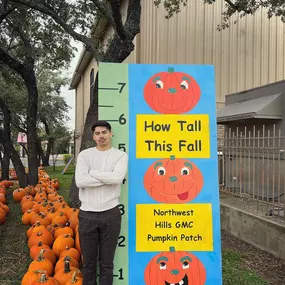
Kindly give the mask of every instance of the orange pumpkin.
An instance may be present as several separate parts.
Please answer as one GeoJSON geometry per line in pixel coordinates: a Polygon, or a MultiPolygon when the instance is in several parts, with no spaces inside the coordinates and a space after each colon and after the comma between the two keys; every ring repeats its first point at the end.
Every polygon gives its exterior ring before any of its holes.
{"type": "Polygon", "coordinates": [[[145,100],[152,110],[164,114],[179,114],[188,112],[195,107],[198,102],[200,98],[201,93],[200,88],[196,80],[188,74],[181,72],[174,71],[174,68],[169,68],[167,72],[161,72],[157,73],[150,78],[147,82],[144,88],[144,98],[145,100]]]}
{"type": "Polygon", "coordinates": [[[35,271],[27,271],[24,275],[22,279],[21,285],[30,285],[37,281],[38,280],[39,280],[41,272],[42,273],[44,273],[44,270],[37,270],[35,271]]]}
{"type": "Polygon", "coordinates": [[[23,214],[22,219],[22,223],[25,225],[29,225],[31,222],[32,217],[34,216],[35,212],[34,212],[30,209],[28,210],[23,214]]]}
{"type": "Polygon", "coordinates": [[[4,224],[6,222],[6,218],[7,214],[5,210],[1,208],[0,209],[0,225],[4,224]]]}
{"type": "Polygon", "coordinates": [[[19,189],[15,189],[13,192],[13,199],[17,202],[21,202],[22,198],[26,195],[26,191],[22,188],[17,188],[19,189]]]}
{"type": "Polygon", "coordinates": [[[0,186],[0,193],[4,194],[5,196],[7,193],[6,188],[5,188],[2,186],[0,186]]]}
{"type": "Polygon", "coordinates": [[[66,257],[59,258],[59,260],[58,260],[54,269],[54,271],[55,273],[61,269],[63,269],[65,265],[65,261],[69,261],[71,267],[79,268],[79,264],[77,260],[69,256],[64,256],[66,257]]]}
{"type": "Polygon", "coordinates": [[[68,234],[64,235],[62,235],[56,238],[52,246],[52,249],[55,253],[58,258],[62,252],[67,248],[65,247],[74,247],[74,245],[75,243],[73,238],[68,234]]]}
{"type": "Polygon", "coordinates": [[[54,269],[53,264],[50,260],[43,257],[43,252],[46,250],[42,248],[39,254],[37,259],[32,261],[29,266],[28,271],[42,270],[46,271],[49,276],[53,273],[54,269]]]}
{"type": "Polygon", "coordinates": [[[34,245],[30,248],[30,256],[33,260],[37,258],[42,248],[43,249],[47,249],[47,250],[51,248],[49,246],[44,244],[40,241],[40,242],[34,245]]]}
{"type": "Polygon", "coordinates": [[[63,258],[67,256],[71,257],[75,259],[79,262],[80,260],[80,255],[79,251],[75,248],[66,247],[66,249],[62,252],[61,253],[59,257],[59,259],[63,258]]]}
{"type": "Polygon", "coordinates": [[[9,187],[13,186],[13,182],[8,180],[4,180],[0,182],[0,185],[5,187],[9,187]]]}
{"type": "Polygon", "coordinates": [[[206,271],[204,266],[200,260],[194,255],[188,252],[182,251],[178,251],[176,252],[174,247],[170,247],[170,252],[163,252],[158,254],[151,259],[146,268],[144,274],[144,278],[146,285],[176,284],[204,285],[206,281],[206,271]]]}
{"type": "Polygon", "coordinates": [[[69,262],[67,259],[64,264],[64,268],[59,270],[54,274],[54,278],[61,284],[59,285],[64,285],[71,279],[72,279],[74,272],[77,272],[77,276],[82,278],[83,276],[81,272],[78,268],[72,267],[71,267],[69,262]]]}
{"type": "Polygon", "coordinates": [[[55,239],[61,235],[69,234],[72,237],[74,237],[74,233],[73,229],[67,226],[63,227],[57,227],[54,232],[54,237],[55,239]]]}
{"type": "Polygon", "coordinates": [[[41,240],[42,243],[47,245],[50,246],[53,244],[53,238],[52,234],[48,231],[47,230],[45,231],[33,232],[29,238],[28,241],[28,247],[30,248],[34,245],[38,244],[41,240]]]}
{"type": "Polygon", "coordinates": [[[7,205],[0,202],[0,209],[1,207],[4,211],[5,209],[5,211],[7,215],[10,211],[10,209],[7,205]]]}
{"type": "Polygon", "coordinates": [[[0,194],[0,202],[4,204],[6,204],[7,201],[6,198],[5,194],[1,193],[0,194]]]}
{"type": "Polygon", "coordinates": [[[78,273],[77,271],[74,271],[72,278],[67,283],[66,281],[65,285],[83,285],[83,278],[79,277],[77,277],[78,273]]]}
{"type": "Polygon", "coordinates": [[[194,163],[186,159],[176,159],[172,155],[169,159],[162,159],[154,162],[147,170],[144,176],[144,186],[149,195],[158,202],[165,203],[185,203],[195,199],[202,189],[203,185],[203,177],[201,172],[194,163]]]}
{"type": "Polygon", "coordinates": [[[64,214],[64,212],[57,212],[57,213],[53,218],[51,222],[53,224],[58,224],[60,226],[64,226],[68,221],[67,217],[64,214]]]}

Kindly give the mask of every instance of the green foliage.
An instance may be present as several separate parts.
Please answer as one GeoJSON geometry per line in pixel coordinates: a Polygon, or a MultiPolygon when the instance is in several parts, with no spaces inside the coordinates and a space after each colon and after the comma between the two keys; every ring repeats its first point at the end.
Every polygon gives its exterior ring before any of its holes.
{"type": "Polygon", "coordinates": [[[167,13],[165,16],[166,19],[170,19],[175,14],[177,14],[181,12],[181,6],[186,6],[188,1],[189,0],[154,0],[154,5],[157,7],[161,7],[159,6],[163,3],[164,8],[167,13]]]}
{"type": "Polygon", "coordinates": [[[56,155],[60,154],[64,154],[68,153],[68,149],[72,138],[72,132],[71,132],[64,126],[62,126],[58,125],[54,130],[52,137],[53,142],[52,147],[51,154],[56,155]]]}
{"type": "Polygon", "coordinates": [[[64,154],[63,157],[64,164],[67,164],[69,160],[72,156],[73,155],[68,154],[64,154]]]}
{"type": "MultiPolygon", "coordinates": [[[[20,62],[24,63],[28,67],[32,68],[32,64],[35,63],[36,65],[40,64],[51,70],[54,69],[67,68],[73,56],[74,48],[71,46],[70,41],[71,37],[58,25],[48,17],[45,17],[37,11],[29,9],[25,6],[17,5],[17,8],[4,19],[0,25],[1,31],[0,37],[1,47],[3,49],[20,62]]],[[[14,5],[11,2],[10,5],[14,5]]]]}
{"type": "MultiPolygon", "coordinates": [[[[247,15],[254,15],[258,11],[263,8],[265,8],[267,12],[268,18],[272,18],[273,16],[280,17],[281,21],[285,22],[285,8],[284,1],[273,0],[255,1],[235,0],[233,1],[229,0],[225,0],[224,10],[221,14],[221,24],[218,25],[217,28],[219,30],[225,29],[229,27],[229,21],[232,16],[237,15],[241,18],[247,15]]],[[[154,0],[154,5],[158,7],[163,5],[167,13],[165,17],[169,19],[180,12],[182,7],[187,5],[191,1],[185,0],[154,0]]],[[[204,4],[213,4],[217,1],[213,0],[204,0],[204,4]]],[[[237,24],[237,19],[233,22],[237,24]]]]}

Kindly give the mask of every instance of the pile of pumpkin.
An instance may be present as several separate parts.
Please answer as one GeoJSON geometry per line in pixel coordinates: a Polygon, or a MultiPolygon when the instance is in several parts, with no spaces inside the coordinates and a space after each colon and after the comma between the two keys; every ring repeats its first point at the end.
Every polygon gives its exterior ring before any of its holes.
{"type": "Polygon", "coordinates": [[[7,192],[7,188],[13,186],[13,182],[6,180],[4,180],[0,182],[0,225],[4,224],[6,221],[7,214],[9,213],[9,208],[7,204],[7,197],[6,199],[7,192]]]}
{"type": "Polygon", "coordinates": [[[81,252],[79,241],[78,228],[78,209],[70,208],[63,197],[58,193],[59,185],[58,179],[51,179],[47,172],[43,169],[39,167],[39,178],[37,186],[28,186],[24,188],[19,188],[14,190],[13,195],[14,200],[20,203],[22,212],[22,223],[30,226],[27,230],[27,238],[30,256],[33,261],[30,263],[27,271],[22,278],[22,285],[35,285],[39,284],[58,285],[67,285],[74,284],[79,285],[83,284],[83,277],[80,270],[81,252]]]}

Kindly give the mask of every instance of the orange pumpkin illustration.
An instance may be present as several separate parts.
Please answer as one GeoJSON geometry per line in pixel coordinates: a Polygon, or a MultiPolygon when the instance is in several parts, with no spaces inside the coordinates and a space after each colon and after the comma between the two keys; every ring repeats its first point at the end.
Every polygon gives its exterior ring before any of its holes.
{"type": "Polygon", "coordinates": [[[204,183],[202,174],[195,164],[186,159],[176,159],[175,156],[171,156],[170,159],[162,159],[155,162],[148,168],[144,176],[144,186],[149,195],[158,202],[167,203],[184,203],[195,199],[202,189],[204,183]]]}
{"type": "Polygon", "coordinates": [[[149,79],[144,88],[144,98],[150,108],[159,113],[166,114],[179,114],[188,112],[195,107],[199,100],[201,95],[201,91],[199,86],[197,82],[194,78],[187,74],[182,72],[175,72],[173,68],[169,68],[167,72],[161,72],[154,75],[149,79]]]}
{"type": "Polygon", "coordinates": [[[158,254],[151,259],[146,268],[144,273],[144,277],[146,285],[168,285],[172,284],[179,285],[204,285],[206,281],[206,270],[204,266],[200,260],[194,255],[188,252],[182,251],[175,251],[175,247],[170,247],[170,252],[163,252],[158,254]]]}

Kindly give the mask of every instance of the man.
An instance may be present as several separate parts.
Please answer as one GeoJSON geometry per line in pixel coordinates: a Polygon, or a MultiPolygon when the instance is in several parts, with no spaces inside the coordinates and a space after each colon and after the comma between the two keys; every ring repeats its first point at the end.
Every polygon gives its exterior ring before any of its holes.
{"type": "Polygon", "coordinates": [[[111,127],[109,123],[104,121],[99,121],[92,126],[93,138],[96,143],[96,147],[86,149],[79,153],[77,160],[75,175],[76,184],[79,189],[79,198],[81,202],[80,210],[78,215],[79,219],[79,234],[80,244],[83,256],[83,279],[84,285],[96,285],[96,265],[99,252],[100,270],[100,285],[113,285],[113,264],[114,256],[121,227],[121,214],[118,206],[121,189],[121,185],[127,173],[128,157],[126,153],[112,147],[111,143],[112,133],[111,127]]]}

